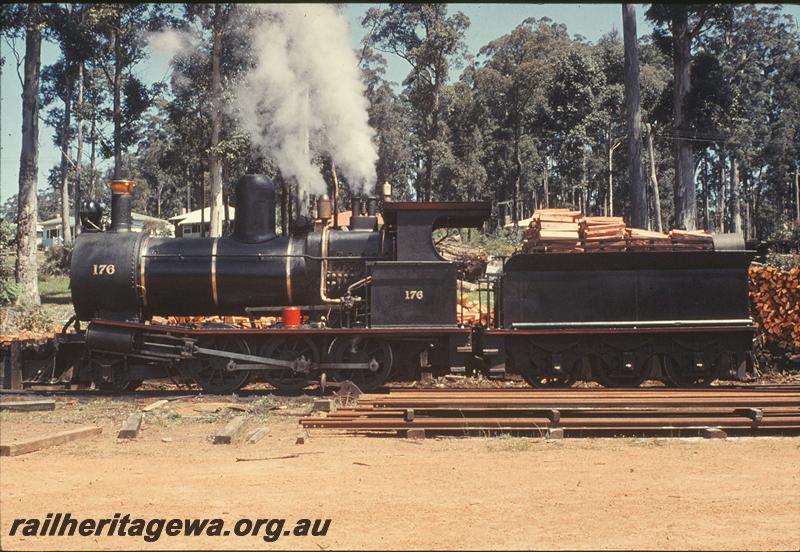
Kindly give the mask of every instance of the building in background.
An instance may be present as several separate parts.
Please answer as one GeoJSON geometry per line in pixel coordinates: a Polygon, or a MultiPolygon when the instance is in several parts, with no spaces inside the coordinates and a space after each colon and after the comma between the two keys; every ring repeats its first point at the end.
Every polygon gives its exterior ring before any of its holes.
{"type": "MultiPolygon", "coordinates": [[[[201,237],[201,235],[209,236],[210,230],[210,206],[202,210],[200,209],[189,212],[184,212],[168,219],[174,226],[174,235],[177,237],[201,237]],[[204,225],[204,232],[200,231],[204,225]]],[[[228,206],[228,221],[223,219],[223,235],[228,234],[229,228],[235,220],[235,208],[228,206]]]]}
{"type": "MultiPolygon", "coordinates": [[[[169,222],[165,220],[134,212],[132,214],[132,231],[137,232],[147,230],[152,234],[162,236],[173,236],[173,229],[169,222]]],[[[62,222],[61,217],[57,217],[41,222],[37,227],[37,233],[38,245],[41,247],[50,247],[62,244],[61,228],[62,222]]],[[[74,226],[74,217],[70,215],[69,220],[70,226],[74,226]]]]}

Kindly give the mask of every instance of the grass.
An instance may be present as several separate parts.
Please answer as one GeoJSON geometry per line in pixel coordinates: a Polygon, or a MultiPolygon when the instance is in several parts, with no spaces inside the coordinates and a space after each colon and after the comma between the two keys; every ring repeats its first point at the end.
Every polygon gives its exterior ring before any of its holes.
{"type": "Polygon", "coordinates": [[[41,304],[45,315],[57,325],[64,324],[73,312],[72,302],[68,276],[54,276],[40,275],[39,284],[39,288],[41,299],[41,304]]]}
{"type": "Polygon", "coordinates": [[[69,286],[69,276],[45,276],[39,278],[39,290],[42,298],[42,302],[54,303],[67,302],[71,301],[71,296],[69,286]]]}

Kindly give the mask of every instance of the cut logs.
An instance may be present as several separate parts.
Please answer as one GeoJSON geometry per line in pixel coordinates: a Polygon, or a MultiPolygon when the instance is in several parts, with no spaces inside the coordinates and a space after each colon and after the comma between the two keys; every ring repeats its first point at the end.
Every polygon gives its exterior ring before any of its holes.
{"type": "Polygon", "coordinates": [[[752,265],[749,270],[750,297],[753,317],[767,345],[775,346],[788,352],[800,352],[800,269],[796,268],[788,271],[783,271],[771,266],[752,265]]]}

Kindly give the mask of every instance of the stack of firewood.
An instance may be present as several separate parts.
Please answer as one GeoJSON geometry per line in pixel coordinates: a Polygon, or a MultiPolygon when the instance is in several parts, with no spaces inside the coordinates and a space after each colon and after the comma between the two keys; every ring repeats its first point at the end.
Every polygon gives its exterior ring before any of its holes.
{"type": "Polygon", "coordinates": [[[533,215],[528,229],[525,233],[525,238],[534,241],[546,241],[567,242],[576,243],[579,239],[579,220],[581,215],[579,211],[571,211],[565,208],[555,208],[553,209],[543,209],[536,211],[533,215]]]}
{"type": "Polygon", "coordinates": [[[475,300],[471,300],[465,295],[457,298],[457,321],[469,324],[479,324],[477,323],[487,324],[490,317],[489,311],[487,305],[481,305],[479,301],[475,300]]]}
{"type": "Polygon", "coordinates": [[[250,319],[251,318],[240,316],[220,316],[204,317],[200,316],[180,317],[173,316],[167,317],[162,317],[154,316],[151,321],[153,324],[166,325],[179,325],[197,328],[201,328],[210,325],[218,325],[222,324],[240,328],[268,328],[274,325],[281,318],[277,317],[262,317],[250,319]]]}
{"type": "Polygon", "coordinates": [[[751,305],[754,318],[766,341],[785,350],[800,350],[800,269],[796,268],[788,271],[783,271],[773,267],[753,264],[749,271],[751,305]]]}

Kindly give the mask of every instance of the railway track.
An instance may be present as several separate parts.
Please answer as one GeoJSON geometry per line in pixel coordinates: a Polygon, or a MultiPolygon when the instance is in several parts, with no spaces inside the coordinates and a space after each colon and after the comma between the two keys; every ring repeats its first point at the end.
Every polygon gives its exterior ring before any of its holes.
{"type": "Polygon", "coordinates": [[[394,390],[381,394],[362,394],[356,403],[327,415],[302,418],[301,425],[308,429],[337,429],[357,433],[388,432],[403,435],[410,430],[423,430],[427,433],[460,434],[510,432],[524,434],[554,434],[553,430],[560,429],[559,434],[576,436],[655,434],[690,436],[713,428],[737,434],[800,434],[800,386],[755,386],[695,389],[649,388],[625,389],[546,389],[394,390]]]}

